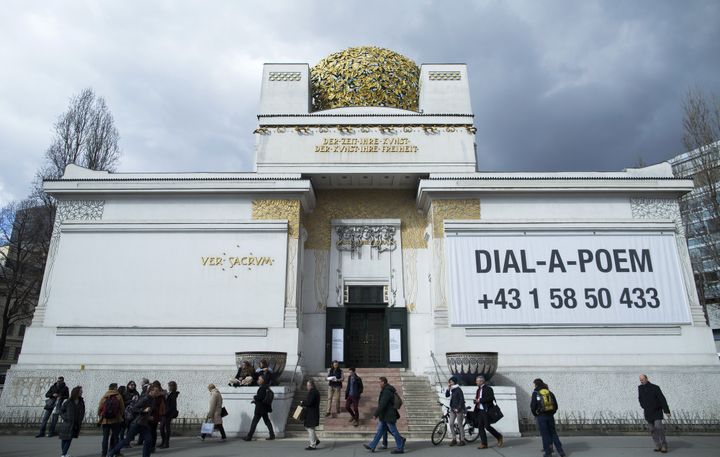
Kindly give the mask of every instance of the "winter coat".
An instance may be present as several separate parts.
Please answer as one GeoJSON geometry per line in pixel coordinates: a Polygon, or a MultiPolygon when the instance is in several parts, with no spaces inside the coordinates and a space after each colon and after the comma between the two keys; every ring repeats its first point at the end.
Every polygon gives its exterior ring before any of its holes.
{"type": "Polygon", "coordinates": [[[308,390],[307,398],[300,403],[305,409],[305,418],[303,424],[305,428],[313,428],[318,426],[320,421],[320,395],[318,389],[313,387],[309,392],[308,390]]]}
{"type": "Polygon", "coordinates": [[[253,399],[255,405],[254,414],[261,416],[267,413],[272,413],[272,405],[265,405],[264,400],[268,389],[267,385],[264,384],[259,387],[257,392],[253,399]]]}
{"type": "Polygon", "coordinates": [[[445,393],[445,397],[450,397],[450,407],[453,411],[458,412],[465,412],[465,403],[464,394],[462,390],[459,385],[455,385],[453,389],[447,389],[445,393]]]}
{"type": "Polygon", "coordinates": [[[483,384],[482,387],[479,387],[476,392],[476,400],[481,400],[481,403],[477,403],[474,408],[476,411],[480,409],[480,404],[482,404],[484,411],[488,411],[493,405],[495,401],[494,393],[493,388],[486,384],[483,384]],[[482,390],[482,396],[480,394],[482,390]]]}
{"type": "Polygon", "coordinates": [[[338,367],[339,368],[335,369],[331,367],[328,372],[327,378],[328,377],[335,376],[337,380],[338,381],[329,381],[328,384],[331,388],[341,388],[342,386],[342,380],[343,378],[342,369],[338,367]]]}
{"type": "Polygon", "coordinates": [[[124,401],[121,394],[116,390],[108,390],[103,396],[100,401],[98,407],[97,413],[99,418],[98,424],[102,425],[111,424],[122,423],[124,420],[124,412],[125,406],[124,401]],[[113,418],[103,418],[103,406],[107,399],[112,396],[116,397],[119,403],[119,406],[115,415],[113,418]]]}
{"type": "Polygon", "coordinates": [[[178,395],[179,397],[179,391],[175,391],[167,394],[166,401],[165,417],[170,418],[174,418],[178,417],[177,400],[178,395]]]}
{"type": "Polygon", "coordinates": [[[125,386],[120,386],[118,390],[118,391],[121,395],[126,406],[131,401],[134,396],[140,396],[140,392],[137,391],[137,389],[130,390],[125,386]]]}
{"type": "Polygon", "coordinates": [[[639,402],[644,411],[644,416],[647,422],[652,422],[663,419],[663,412],[669,414],[670,412],[667,402],[659,386],[648,382],[644,385],[638,385],[638,394],[639,402]]]}
{"type": "Polygon", "coordinates": [[[399,417],[399,413],[394,406],[394,400],[396,389],[387,383],[380,393],[377,408],[374,414],[380,421],[395,423],[399,417]]]}
{"type": "Polygon", "coordinates": [[[76,402],[72,400],[65,401],[61,410],[61,417],[63,421],[60,425],[58,436],[62,440],[70,440],[78,437],[81,425],[85,415],[85,406],[83,398],[79,398],[76,402]]]}
{"type": "Polygon", "coordinates": [[[212,389],[209,404],[209,409],[206,417],[208,421],[212,421],[216,425],[222,425],[222,417],[221,413],[222,411],[223,401],[222,397],[220,393],[217,389],[212,389]]]}
{"type": "Polygon", "coordinates": [[[356,375],[352,376],[352,375],[348,377],[348,381],[345,393],[346,400],[351,394],[351,390],[355,390],[355,397],[359,400],[362,394],[364,389],[362,379],[356,375]]]}
{"type": "Polygon", "coordinates": [[[152,409],[154,406],[154,398],[152,397],[146,392],[140,396],[133,407],[133,412],[134,416],[133,423],[142,426],[149,426],[149,421],[152,415],[152,409]],[[150,411],[146,411],[144,410],[150,407],[150,411]]]}
{"type": "Polygon", "coordinates": [[[558,404],[555,396],[553,392],[548,389],[552,403],[554,408],[552,412],[542,412],[538,413],[538,411],[543,402],[542,397],[538,390],[534,390],[531,395],[531,406],[530,404],[531,411],[534,416],[542,415],[546,416],[549,415],[553,415],[557,412],[558,408],[558,404]]]}
{"type": "Polygon", "coordinates": [[[62,400],[69,398],[69,390],[66,384],[59,385],[56,381],[48,390],[45,395],[46,398],[53,398],[54,394],[58,394],[57,399],[62,400]]]}

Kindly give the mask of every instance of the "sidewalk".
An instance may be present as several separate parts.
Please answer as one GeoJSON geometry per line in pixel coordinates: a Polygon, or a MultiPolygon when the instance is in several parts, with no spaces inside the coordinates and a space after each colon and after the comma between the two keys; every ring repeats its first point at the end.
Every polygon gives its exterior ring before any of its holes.
{"type": "MultiPolygon", "coordinates": [[[[338,457],[371,455],[362,446],[362,441],[336,441],[322,442],[316,452],[305,451],[306,441],[297,439],[279,439],[275,441],[256,440],[248,443],[234,437],[222,443],[217,439],[209,439],[203,442],[196,438],[179,437],[172,440],[170,449],[158,449],[152,457],[236,457],[242,455],[262,455],[267,457],[328,456],[338,457]]],[[[658,456],[663,454],[653,452],[652,439],[648,436],[617,436],[561,437],[568,456],[599,457],[617,457],[658,456]]],[[[408,441],[405,453],[417,456],[433,456],[538,457],[542,455],[540,437],[524,437],[507,440],[503,448],[494,448],[494,440],[490,440],[490,449],[478,450],[475,443],[462,447],[449,448],[446,441],[435,447],[427,440],[408,441]]],[[[0,457],[39,457],[60,455],[60,441],[56,438],[36,438],[28,436],[0,436],[0,457]]],[[[717,457],[720,453],[720,436],[668,436],[669,454],[681,457],[717,457]]],[[[72,457],[100,457],[101,435],[83,435],[73,441],[70,451],[72,457]]],[[[123,451],[126,457],[141,456],[141,449],[136,447],[123,451]]],[[[390,456],[389,450],[378,450],[374,455],[390,456]]]]}

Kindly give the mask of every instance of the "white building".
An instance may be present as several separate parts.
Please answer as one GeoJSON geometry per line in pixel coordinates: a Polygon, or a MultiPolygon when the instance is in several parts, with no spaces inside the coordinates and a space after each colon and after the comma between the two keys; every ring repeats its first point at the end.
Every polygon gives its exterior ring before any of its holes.
{"type": "Polygon", "coordinates": [[[324,369],[332,358],[342,359],[346,366],[404,367],[418,374],[434,374],[432,351],[444,365],[446,352],[498,351],[500,363],[493,383],[518,387],[520,417],[530,416],[525,400],[534,378],[542,377],[557,394],[564,412],[592,419],[637,415],[637,377],[643,372],[663,387],[672,408],[710,418],[720,407],[716,387],[720,382],[720,370],[711,334],[698,304],[677,199],[692,189],[692,182],[674,178],[668,164],[611,173],[483,173],[476,159],[467,67],[461,64],[416,65],[400,55],[375,48],[355,48],[328,57],[312,70],[305,64],[265,64],[256,143],[256,171],[251,173],[104,173],[69,167],[61,180],[47,181],[45,187],[60,203],[41,299],[17,364],[10,371],[0,405],[4,412],[40,409],[44,391],[57,374],[85,388],[87,399],[99,398],[109,382],[146,377],[179,382],[181,416],[205,413],[208,382],[224,385],[235,370],[235,351],[287,351],[289,376],[296,368],[313,373],[324,369]]]}

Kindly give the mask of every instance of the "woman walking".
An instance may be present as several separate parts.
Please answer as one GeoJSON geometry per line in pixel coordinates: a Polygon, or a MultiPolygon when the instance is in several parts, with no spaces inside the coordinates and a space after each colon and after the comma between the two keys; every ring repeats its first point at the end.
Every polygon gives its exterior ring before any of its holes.
{"type": "Polygon", "coordinates": [[[306,450],[315,450],[317,446],[320,442],[317,437],[315,429],[319,424],[320,412],[319,413],[320,401],[320,397],[319,392],[316,387],[313,380],[307,380],[306,386],[308,393],[306,399],[301,402],[301,406],[305,407],[305,418],[303,424],[308,433],[309,441],[309,446],[304,449],[306,450]]]}
{"type": "Polygon", "coordinates": [[[59,437],[61,441],[61,451],[62,457],[69,457],[68,452],[73,438],[77,438],[79,435],[80,428],[85,415],[85,405],[82,396],[82,386],[77,386],[72,389],[69,399],[63,405],[61,411],[62,423],[59,430],[59,437]]]}
{"type": "MultiPolygon", "coordinates": [[[[214,423],[214,429],[218,430],[221,434],[221,439],[226,441],[226,434],[223,426],[222,415],[223,400],[221,395],[214,384],[209,384],[208,389],[211,394],[209,405],[209,410],[206,416],[206,421],[214,423]]],[[[200,436],[203,441],[207,435],[203,432],[200,436]]]]}

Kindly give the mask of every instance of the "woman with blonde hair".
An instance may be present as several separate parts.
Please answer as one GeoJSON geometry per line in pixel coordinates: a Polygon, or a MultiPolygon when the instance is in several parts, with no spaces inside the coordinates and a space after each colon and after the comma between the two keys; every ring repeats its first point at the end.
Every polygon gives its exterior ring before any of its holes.
{"type": "MultiPolygon", "coordinates": [[[[214,428],[220,432],[222,441],[226,440],[226,434],[223,425],[222,417],[223,401],[220,393],[214,384],[209,384],[208,389],[210,393],[209,409],[206,418],[207,422],[211,422],[214,424],[214,428]]],[[[208,434],[203,433],[199,436],[203,441],[208,434]]]]}

